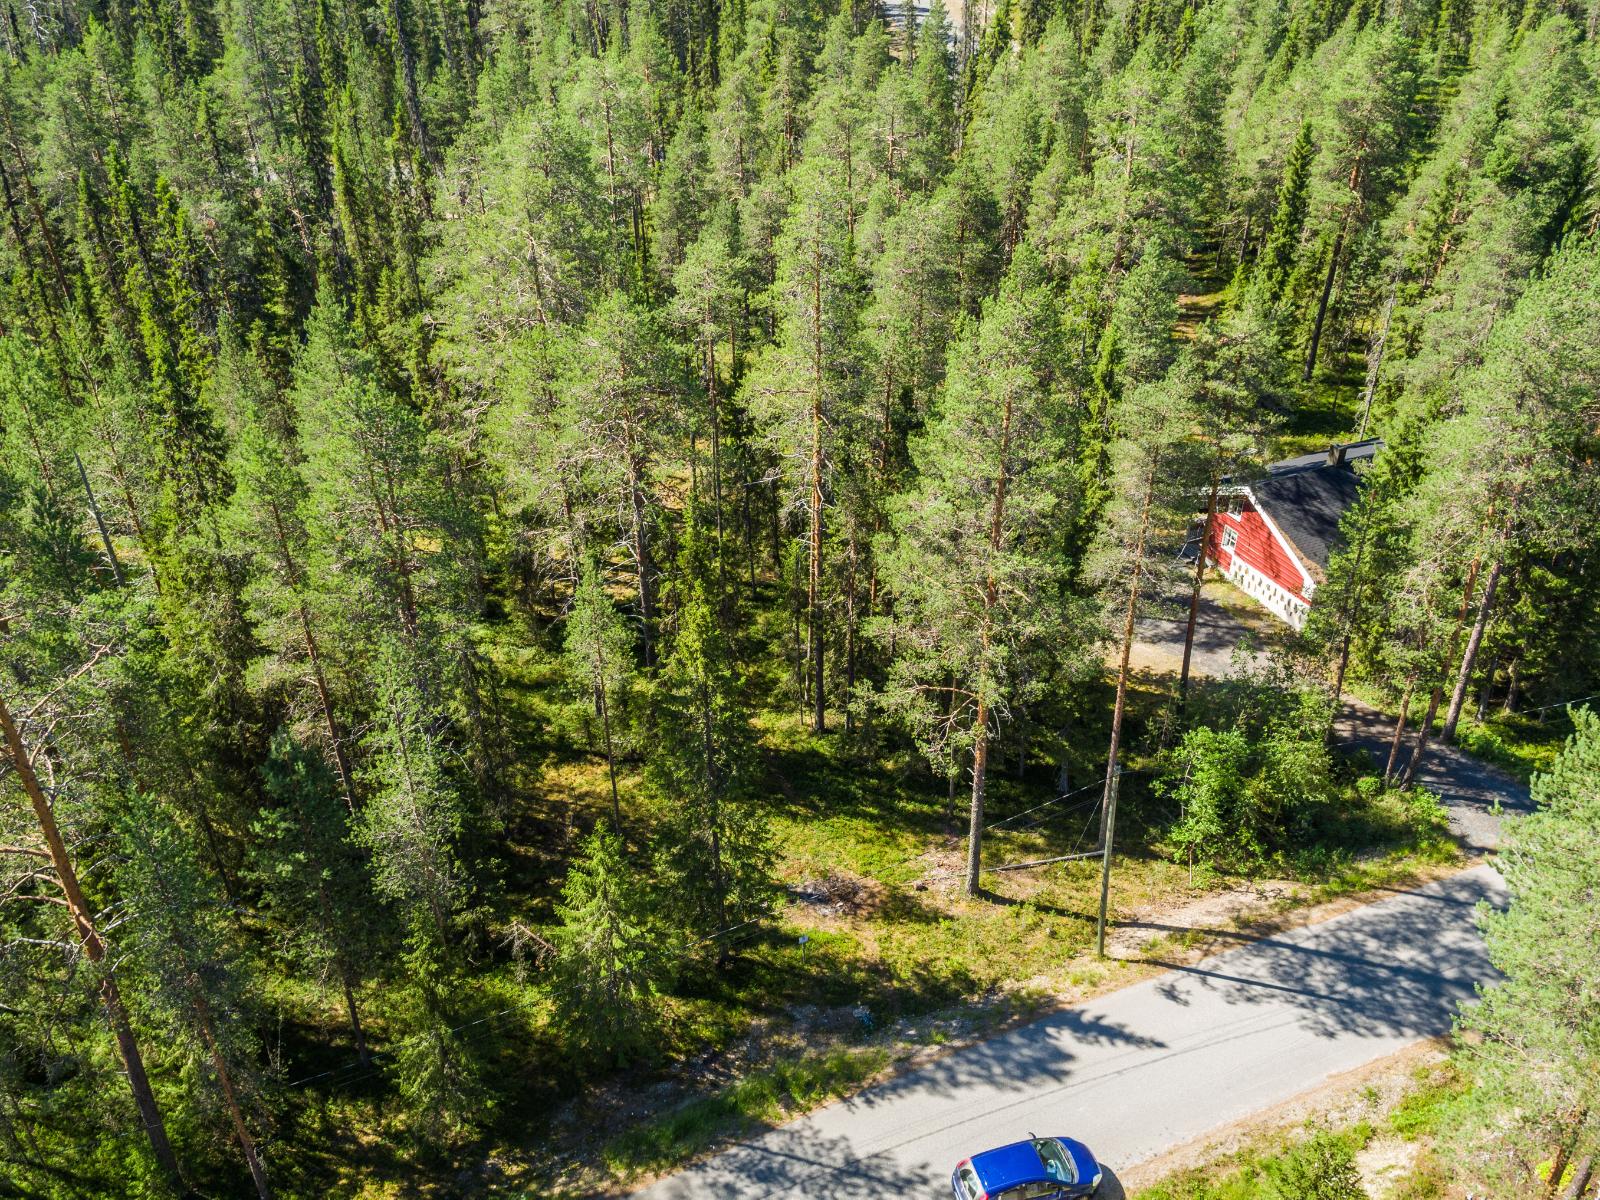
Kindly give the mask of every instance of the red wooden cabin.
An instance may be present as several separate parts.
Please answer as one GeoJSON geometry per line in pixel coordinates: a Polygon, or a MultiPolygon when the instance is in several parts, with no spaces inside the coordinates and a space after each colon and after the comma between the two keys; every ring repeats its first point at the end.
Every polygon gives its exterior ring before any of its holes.
{"type": "Polygon", "coordinates": [[[1323,582],[1330,554],[1340,546],[1339,520],[1357,497],[1360,480],[1354,464],[1370,460],[1383,445],[1376,439],[1330,447],[1328,451],[1272,463],[1265,478],[1249,484],[1233,485],[1223,490],[1206,541],[1207,562],[1278,617],[1296,629],[1303,627],[1317,586],[1323,582]]]}

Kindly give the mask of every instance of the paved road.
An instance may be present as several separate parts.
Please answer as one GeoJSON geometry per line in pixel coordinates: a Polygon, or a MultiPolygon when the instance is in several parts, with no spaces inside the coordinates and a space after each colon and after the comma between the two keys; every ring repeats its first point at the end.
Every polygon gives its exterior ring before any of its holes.
{"type": "MultiPolygon", "coordinates": [[[[1114,1172],[1242,1116],[1289,1099],[1333,1075],[1448,1030],[1454,1008],[1490,970],[1473,924],[1473,906],[1501,895],[1498,875],[1482,866],[1411,893],[1403,893],[1315,926],[1260,939],[1241,938],[1238,948],[1019,1028],[814,1113],[645,1189],[649,1200],[753,1200],[779,1197],[842,1200],[949,1196],[949,1171],[964,1154],[1038,1133],[1068,1133],[1088,1141],[1114,1172]]],[[[1109,1197],[1121,1191],[1111,1178],[1109,1197]]]]}

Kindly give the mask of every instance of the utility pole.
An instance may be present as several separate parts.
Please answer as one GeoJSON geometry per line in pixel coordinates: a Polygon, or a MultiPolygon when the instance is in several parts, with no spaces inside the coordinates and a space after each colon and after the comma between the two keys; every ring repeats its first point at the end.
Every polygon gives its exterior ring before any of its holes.
{"type": "Polygon", "coordinates": [[[1097,958],[1105,959],[1105,942],[1113,841],[1117,801],[1122,770],[1120,765],[1114,769],[1108,792],[1105,820],[1105,836],[1102,842],[1102,875],[1097,937],[1097,958]]]}

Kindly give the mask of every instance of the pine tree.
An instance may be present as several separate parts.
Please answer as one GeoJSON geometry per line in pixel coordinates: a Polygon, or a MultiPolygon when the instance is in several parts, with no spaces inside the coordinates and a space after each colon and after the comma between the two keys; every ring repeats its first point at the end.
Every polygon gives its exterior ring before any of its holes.
{"type": "Polygon", "coordinates": [[[727,340],[730,375],[735,370],[740,304],[745,298],[741,277],[741,265],[726,233],[710,229],[689,246],[673,277],[675,296],[673,312],[680,324],[694,333],[705,396],[703,420],[694,422],[694,429],[705,428],[711,445],[710,500],[715,529],[719,582],[723,582],[725,543],[724,467],[722,447],[728,420],[723,411],[724,400],[718,382],[717,349],[722,340],[727,340]]]}
{"type": "Polygon", "coordinates": [[[1458,1042],[1457,1059],[1474,1086],[1467,1100],[1467,1120],[1452,1133],[1455,1151],[1491,1184],[1514,1194],[1554,1196],[1571,1164],[1600,1152],[1600,1121],[1596,1092],[1600,1061],[1592,1033],[1600,1018],[1592,983],[1599,965],[1591,931],[1599,919],[1600,865],[1590,833],[1600,816],[1600,718],[1587,709],[1573,712],[1575,732],[1549,772],[1535,777],[1533,793],[1539,812],[1508,820],[1499,861],[1511,898],[1505,910],[1486,908],[1478,916],[1499,981],[1484,987],[1480,1001],[1464,1011],[1457,1024],[1470,1038],[1458,1042]]]}
{"type": "Polygon", "coordinates": [[[981,855],[989,750],[1012,705],[1029,698],[1032,683],[1022,664],[1030,652],[1048,645],[1058,661],[1073,661],[1074,606],[1063,593],[1066,567],[1056,549],[1072,515],[1071,454],[1072,413],[1059,384],[1061,354],[1052,298],[1036,260],[1025,249],[1016,258],[997,299],[988,304],[979,327],[952,349],[950,376],[923,439],[914,448],[920,483],[891,508],[894,538],[883,554],[883,576],[895,603],[895,618],[879,623],[878,635],[898,651],[882,700],[908,718],[927,754],[944,763],[970,755],[971,795],[966,888],[974,896],[981,892],[981,855]]]}
{"type": "Polygon", "coordinates": [[[681,356],[656,314],[617,291],[598,304],[567,347],[562,385],[563,452],[575,465],[577,477],[608,525],[615,513],[632,561],[645,665],[654,665],[657,588],[653,541],[658,514],[658,462],[681,420],[685,384],[681,372],[681,356]]]}
{"type": "Polygon", "coordinates": [[[777,344],[753,367],[742,394],[782,466],[788,506],[804,510],[807,557],[807,657],[812,729],[820,733],[826,728],[826,622],[823,589],[828,507],[835,477],[860,409],[858,362],[860,358],[858,284],[850,236],[850,189],[838,159],[822,156],[807,159],[793,173],[794,202],[778,247],[777,304],[781,326],[777,344]]]}
{"type": "MultiPolygon", "coordinates": [[[[1117,630],[1119,661],[1106,768],[1105,792],[1108,801],[1119,768],[1132,645],[1141,604],[1161,592],[1174,565],[1161,547],[1188,525],[1205,464],[1189,437],[1195,422],[1194,407],[1200,379],[1191,356],[1180,356],[1164,377],[1124,391],[1111,415],[1116,435],[1110,449],[1110,494],[1090,554],[1088,569],[1101,588],[1106,607],[1106,622],[1117,630]]],[[[1105,837],[1108,802],[1101,815],[1101,837],[1105,837]]]]}

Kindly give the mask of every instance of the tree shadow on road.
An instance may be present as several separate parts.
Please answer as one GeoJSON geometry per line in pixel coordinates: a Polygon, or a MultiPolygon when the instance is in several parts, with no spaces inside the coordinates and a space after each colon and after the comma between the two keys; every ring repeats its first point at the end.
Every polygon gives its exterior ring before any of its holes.
{"type": "Polygon", "coordinates": [[[1463,920],[1462,909],[1499,896],[1491,876],[1467,874],[1397,898],[1377,910],[1360,910],[1314,928],[1305,936],[1258,937],[1248,947],[1193,964],[1148,959],[1173,973],[1156,986],[1157,993],[1170,1002],[1188,1007],[1201,993],[1239,1006],[1289,1002],[1300,1024],[1321,1037],[1433,1037],[1449,1032],[1457,1002],[1472,998],[1476,982],[1494,977],[1475,924],[1463,920]]]}

